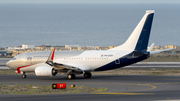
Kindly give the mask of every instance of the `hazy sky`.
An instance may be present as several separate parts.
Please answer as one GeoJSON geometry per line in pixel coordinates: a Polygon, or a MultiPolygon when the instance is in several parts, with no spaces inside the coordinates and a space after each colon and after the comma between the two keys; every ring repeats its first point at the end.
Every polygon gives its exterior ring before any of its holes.
{"type": "Polygon", "coordinates": [[[0,0],[0,3],[180,3],[180,0],[0,0]]]}

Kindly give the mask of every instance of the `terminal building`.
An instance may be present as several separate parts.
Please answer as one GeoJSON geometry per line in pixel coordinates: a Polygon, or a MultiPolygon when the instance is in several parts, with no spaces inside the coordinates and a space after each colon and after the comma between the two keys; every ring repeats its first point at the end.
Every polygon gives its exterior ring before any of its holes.
{"type": "Polygon", "coordinates": [[[23,44],[22,47],[22,49],[31,49],[35,48],[34,45],[28,44],[23,44]]]}

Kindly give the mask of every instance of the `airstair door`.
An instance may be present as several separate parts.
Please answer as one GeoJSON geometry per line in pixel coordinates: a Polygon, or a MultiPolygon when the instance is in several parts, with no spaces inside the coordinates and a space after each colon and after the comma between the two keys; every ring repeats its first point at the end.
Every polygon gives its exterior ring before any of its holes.
{"type": "Polygon", "coordinates": [[[22,54],[21,59],[22,60],[21,62],[22,66],[23,64],[24,66],[27,59],[26,58],[26,54],[22,54]]]}
{"type": "Polygon", "coordinates": [[[65,57],[64,58],[63,62],[66,63],[68,59],[69,58],[65,57]]]}
{"type": "Polygon", "coordinates": [[[115,56],[115,60],[116,58],[115,63],[116,64],[120,64],[120,53],[116,53],[115,56]]]}

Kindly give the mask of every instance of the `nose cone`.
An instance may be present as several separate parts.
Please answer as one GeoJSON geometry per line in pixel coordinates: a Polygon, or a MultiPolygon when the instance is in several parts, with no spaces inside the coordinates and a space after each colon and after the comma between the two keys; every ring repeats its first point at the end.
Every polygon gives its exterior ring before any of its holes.
{"type": "Polygon", "coordinates": [[[7,62],[6,65],[6,66],[11,68],[11,60],[7,62]]]}

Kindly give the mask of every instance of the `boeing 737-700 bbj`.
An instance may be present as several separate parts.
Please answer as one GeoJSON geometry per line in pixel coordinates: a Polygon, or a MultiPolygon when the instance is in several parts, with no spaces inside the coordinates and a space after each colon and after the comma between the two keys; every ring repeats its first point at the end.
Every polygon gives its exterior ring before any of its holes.
{"type": "Polygon", "coordinates": [[[154,10],[148,10],[137,26],[132,33],[125,43],[112,49],[106,50],[81,51],[56,51],[55,53],[55,49],[52,51],[32,52],[20,54],[16,56],[6,64],[9,67],[18,71],[16,72],[24,75],[21,77],[26,78],[25,72],[34,71],[37,77],[38,76],[54,76],[58,73],[63,73],[67,74],[69,79],[73,79],[75,78],[75,74],[84,74],[85,79],[86,78],[90,78],[91,76],[91,72],[96,71],[102,71],[114,69],[126,66],[143,60],[146,59],[152,54],[158,52],[165,51],[167,50],[153,51],[151,52],[153,45],[148,49],[147,49],[153,18],[154,14],[154,10]]]}

